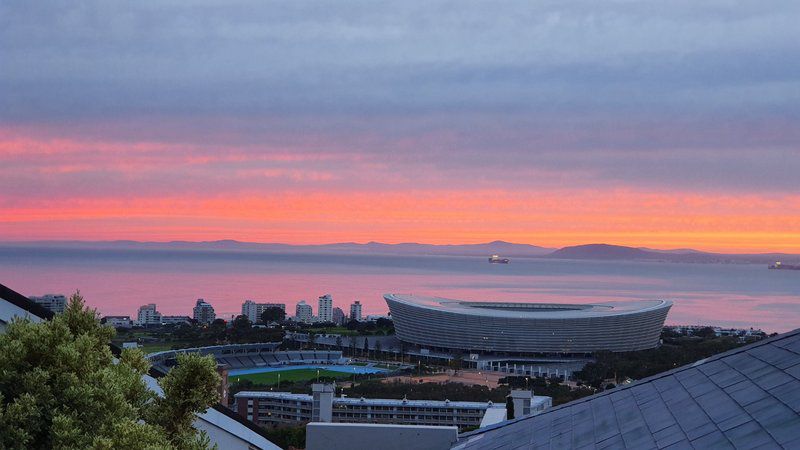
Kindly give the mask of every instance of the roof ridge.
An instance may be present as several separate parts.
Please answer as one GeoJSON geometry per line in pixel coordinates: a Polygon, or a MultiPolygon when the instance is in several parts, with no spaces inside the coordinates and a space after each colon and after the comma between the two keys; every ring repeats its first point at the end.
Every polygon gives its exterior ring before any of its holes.
{"type": "Polygon", "coordinates": [[[526,416],[501,422],[476,430],[459,435],[459,438],[475,436],[491,430],[522,421],[528,420],[585,402],[631,388],[687,370],[691,369],[703,364],[741,353],[788,338],[795,336],[800,334],[800,328],[791,331],[766,338],[750,344],[739,347],[714,355],[708,357],[683,366],[643,378],[632,383],[601,392],[550,408],[538,414],[526,416]]]}
{"type": "Polygon", "coordinates": [[[0,299],[3,299],[28,312],[42,319],[49,319],[53,318],[55,314],[53,312],[39,304],[31,300],[27,297],[13,290],[2,284],[0,284],[0,299]]]}

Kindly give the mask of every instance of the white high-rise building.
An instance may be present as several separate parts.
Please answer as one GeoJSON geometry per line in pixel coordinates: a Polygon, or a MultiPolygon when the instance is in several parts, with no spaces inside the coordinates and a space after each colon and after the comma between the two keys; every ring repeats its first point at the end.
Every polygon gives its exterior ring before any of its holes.
{"type": "Polygon", "coordinates": [[[302,300],[296,304],[296,312],[295,316],[297,321],[307,323],[311,323],[313,320],[313,309],[311,305],[307,304],[302,300]]]}
{"type": "Polygon", "coordinates": [[[260,322],[262,313],[267,309],[273,307],[277,307],[285,312],[286,305],[282,303],[257,303],[251,300],[246,300],[242,305],[242,315],[246,316],[253,323],[260,322]]]}
{"type": "Polygon", "coordinates": [[[29,297],[29,299],[55,313],[63,313],[66,307],[67,302],[67,298],[63,295],[48,294],[43,296],[33,296],[29,297]]]}
{"type": "Polygon", "coordinates": [[[147,304],[140,307],[138,311],[137,319],[137,323],[139,326],[156,325],[160,325],[162,317],[161,318],[161,313],[157,311],[156,304],[147,304]]]}
{"type": "Polygon", "coordinates": [[[193,318],[199,323],[205,324],[209,324],[214,321],[216,317],[215,312],[213,307],[203,299],[199,299],[196,301],[196,305],[193,309],[193,318]]]}
{"type": "Polygon", "coordinates": [[[318,318],[320,322],[333,322],[333,312],[332,297],[329,293],[319,297],[318,304],[318,318]]]}
{"type": "Polygon", "coordinates": [[[362,318],[362,306],[359,301],[356,301],[350,305],[350,312],[349,319],[352,320],[360,321],[362,318]]]}

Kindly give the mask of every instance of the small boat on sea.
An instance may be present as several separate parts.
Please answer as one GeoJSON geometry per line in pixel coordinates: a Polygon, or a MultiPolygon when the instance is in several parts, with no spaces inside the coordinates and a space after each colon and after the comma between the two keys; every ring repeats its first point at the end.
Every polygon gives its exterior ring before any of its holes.
{"type": "Polygon", "coordinates": [[[783,270],[800,270],[800,265],[784,264],[780,262],[776,262],[775,264],[768,266],[768,269],[783,270]]]}
{"type": "Polygon", "coordinates": [[[502,258],[498,255],[495,254],[488,258],[489,262],[495,264],[507,264],[511,261],[507,258],[502,258]]]}

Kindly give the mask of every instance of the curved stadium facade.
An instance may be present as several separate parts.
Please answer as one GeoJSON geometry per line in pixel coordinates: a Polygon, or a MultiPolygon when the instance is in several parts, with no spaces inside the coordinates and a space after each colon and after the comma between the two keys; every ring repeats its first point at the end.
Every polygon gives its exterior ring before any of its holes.
{"type": "Polygon", "coordinates": [[[394,323],[397,336],[400,340],[425,347],[474,352],[502,352],[528,354],[541,353],[590,353],[604,350],[616,352],[640,350],[655,347],[659,341],[661,330],[672,302],[665,300],[595,304],[512,303],[504,302],[477,302],[409,295],[387,294],[383,297],[388,304],[394,323]]]}

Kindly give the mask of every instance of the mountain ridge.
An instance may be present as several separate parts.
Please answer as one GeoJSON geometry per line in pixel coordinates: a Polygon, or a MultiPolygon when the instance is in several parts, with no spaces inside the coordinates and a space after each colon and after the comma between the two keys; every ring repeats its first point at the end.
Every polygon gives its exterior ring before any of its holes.
{"type": "Polygon", "coordinates": [[[554,259],[624,261],[650,261],[696,263],[772,263],[776,261],[800,262],[800,255],[783,253],[731,254],[705,252],[689,248],[661,250],[644,247],[633,247],[601,243],[596,243],[562,247],[558,249],[496,240],[491,242],[472,244],[427,244],[411,242],[391,244],[372,241],[364,243],[350,242],[300,245],[280,243],[259,243],[226,239],[209,241],[192,241],[176,240],[163,242],[126,240],[98,241],[53,240],[0,242],[5,247],[124,249],[158,250],[251,251],[269,251],[344,254],[438,255],[447,256],[478,256],[485,257],[492,254],[499,254],[505,257],[529,257],[554,259]]]}

